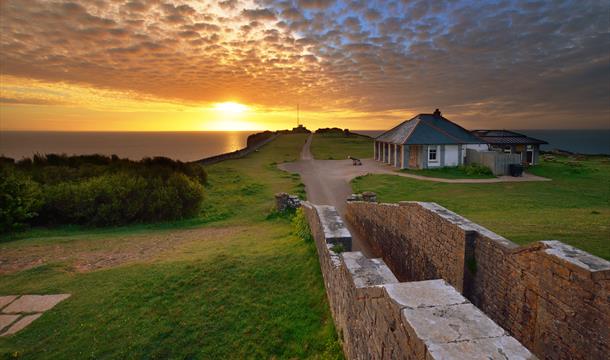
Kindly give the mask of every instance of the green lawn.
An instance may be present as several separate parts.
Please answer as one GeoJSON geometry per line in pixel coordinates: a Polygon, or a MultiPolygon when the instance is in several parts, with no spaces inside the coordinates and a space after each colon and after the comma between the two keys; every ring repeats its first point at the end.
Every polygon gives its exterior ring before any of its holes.
{"type": "Polygon", "coordinates": [[[373,157],[373,140],[369,137],[364,136],[357,134],[353,134],[347,137],[342,134],[326,133],[321,134],[314,134],[311,146],[311,151],[314,157],[321,160],[332,159],[338,160],[345,159],[349,156],[361,159],[373,157]]]}
{"type": "Polygon", "coordinates": [[[590,157],[582,161],[578,161],[560,157],[554,162],[545,162],[529,170],[533,174],[554,179],[550,182],[480,184],[451,184],[422,181],[391,175],[370,175],[355,179],[352,183],[355,192],[372,191],[377,193],[380,201],[393,202],[404,200],[430,201],[438,203],[498,233],[519,244],[523,244],[539,240],[559,240],[606,259],[610,259],[610,163],[607,158],[597,157],[590,157]]]}
{"type": "Polygon", "coordinates": [[[418,169],[405,169],[399,170],[402,172],[417,175],[429,177],[441,178],[448,179],[476,179],[495,178],[495,176],[491,175],[472,173],[468,173],[463,165],[458,167],[444,167],[440,168],[418,169]]]}
{"type": "Polygon", "coordinates": [[[31,293],[71,293],[72,297],[60,304],[17,335],[0,339],[0,358],[291,358],[342,358],[327,303],[314,245],[295,236],[288,216],[269,216],[274,202],[273,194],[278,191],[303,192],[298,179],[277,169],[275,163],[296,159],[306,135],[288,135],[279,138],[251,156],[210,166],[205,209],[200,218],[181,222],[90,231],[82,228],[31,231],[0,243],[0,259],[8,254],[33,252],[52,253],[63,247],[75,252],[68,258],[59,258],[46,264],[0,277],[0,294],[31,293]],[[86,255],[111,248],[132,245],[120,243],[132,239],[140,246],[153,245],[155,240],[175,237],[177,231],[193,231],[202,236],[178,243],[149,258],[132,260],[118,265],[87,272],[78,271],[75,264],[86,255]],[[207,236],[220,231],[222,236],[207,236]]]}

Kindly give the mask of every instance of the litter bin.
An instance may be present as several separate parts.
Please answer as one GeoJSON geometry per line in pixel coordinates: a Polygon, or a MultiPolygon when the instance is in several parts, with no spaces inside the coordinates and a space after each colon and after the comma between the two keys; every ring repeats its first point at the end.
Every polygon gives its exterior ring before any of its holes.
{"type": "Polygon", "coordinates": [[[524,168],[523,165],[519,164],[510,164],[509,167],[509,171],[510,175],[514,177],[518,177],[522,176],[524,168]]]}

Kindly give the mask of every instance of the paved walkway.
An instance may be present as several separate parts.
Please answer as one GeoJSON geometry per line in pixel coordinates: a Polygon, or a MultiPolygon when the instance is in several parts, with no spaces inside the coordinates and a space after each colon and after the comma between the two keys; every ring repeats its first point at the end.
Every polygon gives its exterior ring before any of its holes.
{"type": "Polygon", "coordinates": [[[299,173],[306,188],[308,199],[311,202],[318,205],[330,205],[335,207],[338,211],[352,235],[352,251],[360,251],[365,255],[371,257],[371,252],[368,246],[360,240],[360,237],[349,223],[345,221],[345,216],[346,200],[351,194],[351,188],[349,181],[354,177],[359,175],[350,173],[351,177],[348,175],[347,170],[353,170],[354,166],[351,166],[351,160],[314,160],[310,150],[312,137],[310,136],[303,147],[300,160],[295,162],[280,164],[279,167],[284,170],[294,173],[299,173]],[[336,170],[335,166],[339,166],[342,170],[336,170]]]}
{"type": "Polygon", "coordinates": [[[12,335],[18,332],[40,317],[44,312],[49,310],[62,301],[70,297],[70,294],[59,294],[55,295],[16,295],[0,296],[0,337],[12,335]]]}

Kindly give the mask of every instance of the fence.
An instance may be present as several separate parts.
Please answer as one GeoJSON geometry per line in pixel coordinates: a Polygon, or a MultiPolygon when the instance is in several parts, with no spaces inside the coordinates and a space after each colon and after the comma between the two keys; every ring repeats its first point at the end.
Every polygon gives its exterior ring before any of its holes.
{"type": "Polygon", "coordinates": [[[466,149],[466,164],[472,164],[474,163],[483,165],[489,167],[495,176],[509,174],[509,165],[514,164],[521,164],[521,154],[510,154],[493,151],[479,151],[472,149],[466,149]]]}

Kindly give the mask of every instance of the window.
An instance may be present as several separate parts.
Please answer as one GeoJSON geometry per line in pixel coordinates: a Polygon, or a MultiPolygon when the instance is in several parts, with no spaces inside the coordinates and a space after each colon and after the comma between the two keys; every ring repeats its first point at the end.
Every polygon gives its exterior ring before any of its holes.
{"type": "Polygon", "coordinates": [[[509,146],[505,146],[504,148],[504,152],[507,153],[512,153],[512,147],[508,145],[509,146]]]}
{"type": "Polygon", "coordinates": [[[430,146],[428,149],[428,161],[431,162],[438,162],[438,146],[430,146]]]}

